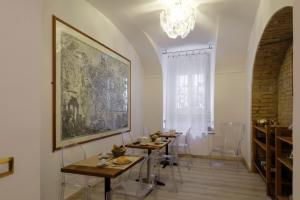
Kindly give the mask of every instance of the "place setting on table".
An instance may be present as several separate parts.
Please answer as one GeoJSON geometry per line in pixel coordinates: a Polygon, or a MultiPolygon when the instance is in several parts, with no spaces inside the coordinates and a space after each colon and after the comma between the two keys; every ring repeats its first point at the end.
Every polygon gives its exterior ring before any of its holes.
{"type": "Polygon", "coordinates": [[[176,130],[172,129],[168,131],[162,131],[164,132],[158,131],[154,134],[157,134],[161,137],[169,139],[167,138],[175,138],[183,134],[182,132],[177,132],[176,130]]]}
{"type": "MultiPolygon", "coordinates": [[[[153,138],[164,138],[164,140],[169,140],[169,138],[175,139],[179,137],[184,133],[180,132],[177,132],[176,130],[172,129],[168,131],[164,130],[165,131],[158,131],[152,134],[150,134],[150,137],[153,138]]],[[[171,163],[169,162],[168,158],[165,158],[165,160],[161,161],[161,164],[163,165],[163,169],[164,168],[171,163]]],[[[169,146],[168,146],[170,142],[166,144],[165,153],[165,155],[169,155],[169,146]]],[[[174,163],[172,164],[177,165],[177,163],[174,163]]]]}
{"type": "MultiPolygon", "coordinates": [[[[165,130],[164,132],[158,131],[149,135],[149,137],[143,136],[139,137],[136,141],[129,144],[126,144],[125,147],[130,148],[141,149],[148,150],[148,156],[150,156],[153,150],[159,150],[163,148],[166,148],[166,155],[168,155],[168,146],[172,141],[168,138],[175,138],[182,134],[176,133],[175,129],[167,132],[165,130]]],[[[165,157],[161,162],[164,168],[171,163],[168,157],[165,157]]],[[[156,180],[157,185],[163,186],[166,184],[159,180],[156,180]]],[[[173,165],[177,165],[176,163],[172,163],[173,165]]]]}
{"type": "Polygon", "coordinates": [[[105,180],[104,189],[105,193],[104,195],[106,200],[111,199],[109,194],[111,190],[111,178],[115,178],[122,174],[131,168],[144,159],[144,156],[129,155],[125,155],[126,149],[123,145],[120,146],[114,145],[110,153],[101,153],[88,158],[84,160],[82,160],[61,168],[61,172],[66,173],[70,173],[75,174],[92,176],[99,177],[103,177],[105,180]]]}
{"type": "Polygon", "coordinates": [[[151,137],[147,137],[143,136],[138,138],[137,141],[130,144],[126,144],[125,147],[129,148],[144,149],[148,150],[148,155],[150,155],[153,149],[154,150],[161,149],[167,146],[170,142],[170,140],[164,139],[153,134],[149,136],[151,137]]]}

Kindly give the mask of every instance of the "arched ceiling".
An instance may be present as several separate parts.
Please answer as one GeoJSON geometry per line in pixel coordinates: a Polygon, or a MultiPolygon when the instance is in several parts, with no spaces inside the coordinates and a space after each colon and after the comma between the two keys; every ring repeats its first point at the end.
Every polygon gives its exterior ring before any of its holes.
{"type": "Polygon", "coordinates": [[[260,43],[257,50],[255,62],[254,67],[254,76],[259,76],[261,69],[267,68],[271,68],[271,70],[278,73],[286,53],[287,49],[292,45],[293,39],[293,7],[285,7],[274,14],[267,25],[261,38],[260,43]],[[272,65],[269,64],[272,63],[272,65]]]}
{"type": "Polygon", "coordinates": [[[259,2],[259,0],[193,0],[197,9],[197,19],[195,29],[184,39],[179,38],[175,39],[171,39],[161,30],[159,17],[161,10],[165,7],[161,0],[86,0],[89,2],[117,26],[121,32],[125,35],[135,48],[141,59],[144,69],[146,75],[156,75],[161,74],[160,58],[162,50],[184,46],[188,46],[216,44],[217,58],[217,69],[226,66],[238,66],[243,64],[246,53],[250,32],[256,13],[259,2]],[[233,59],[239,57],[239,53],[242,61],[233,59]]]}

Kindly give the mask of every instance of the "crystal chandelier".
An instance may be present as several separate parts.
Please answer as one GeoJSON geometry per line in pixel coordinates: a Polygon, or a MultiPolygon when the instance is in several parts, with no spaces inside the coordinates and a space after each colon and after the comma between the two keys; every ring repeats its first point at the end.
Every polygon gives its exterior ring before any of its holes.
{"type": "Polygon", "coordinates": [[[166,32],[169,37],[174,39],[178,37],[176,36],[181,36],[181,38],[185,38],[189,33],[190,31],[194,29],[196,17],[196,11],[189,0],[169,0],[169,4],[160,14],[160,22],[162,29],[163,27],[164,32],[166,32]]]}

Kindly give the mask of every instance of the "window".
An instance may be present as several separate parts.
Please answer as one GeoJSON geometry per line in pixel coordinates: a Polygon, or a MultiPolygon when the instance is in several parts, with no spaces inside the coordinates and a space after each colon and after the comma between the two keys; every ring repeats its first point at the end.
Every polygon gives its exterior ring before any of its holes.
{"type": "Polygon", "coordinates": [[[207,133],[213,126],[213,95],[214,67],[212,64],[211,52],[199,52],[199,53],[187,55],[176,55],[168,56],[164,72],[164,128],[173,128],[179,131],[185,132],[191,126],[193,134],[201,136],[203,133],[207,133]]]}

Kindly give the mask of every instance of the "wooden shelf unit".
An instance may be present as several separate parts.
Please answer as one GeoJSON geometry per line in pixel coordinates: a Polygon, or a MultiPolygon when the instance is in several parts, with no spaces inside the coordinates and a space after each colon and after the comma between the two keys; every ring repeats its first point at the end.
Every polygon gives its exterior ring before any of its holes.
{"type": "Polygon", "coordinates": [[[257,139],[253,139],[255,143],[259,146],[260,146],[265,152],[267,148],[265,143],[261,142],[257,139]]]}
{"type": "Polygon", "coordinates": [[[273,196],[275,196],[275,186],[274,179],[275,181],[275,176],[274,169],[272,173],[272,168],[276,167],[275,166],[275,127],[262,127],[254,125],[253,128],[252,140],[253,154],[253,166],[252,168],[254,172],[258,172],[266,183],[267,187],[267,191],[268,195],[273,196]]]}
{"type": "Polygon", "coordinates": [[[262,178],[265,183],[266,181],[266,177],[265,173],[263,173],[261,169],[258,167],[256,163],[254,163],[254,165],[257,171],[260,175],[262,178]]]}
{"type": "Polygon", "coordinates": [[[293,148],[292,131],[286,128],[280,128],[277,129],[275,133],[276,135],[276,168],[275,191],[277,199],[280,200],[288,199],[288,195],[292,194],[292,183],[293,167],[293,163],[292,159],[288,158],[293,148]],[[289,180],[284,180],[282,179],[287,177],[291,177],[290,178],[289,180]],[[286,175],[289,174],[289,176],[286,175]],[[286,174],[283,173],[285,172],[286,174]]]}
{"type": "Polygon", "coordinates": [[[292,171],[293,171],[293,164],[291,160],[292,159],[286,158],[277,158],[279,162],[288,168],[292,171]]]}
{"type": "Polygon", "coordinates": [[[282,141],[292,145],[293,144],[292,137],[288,136],[277,136],[277,140],[278,139],[282,141]]]}

